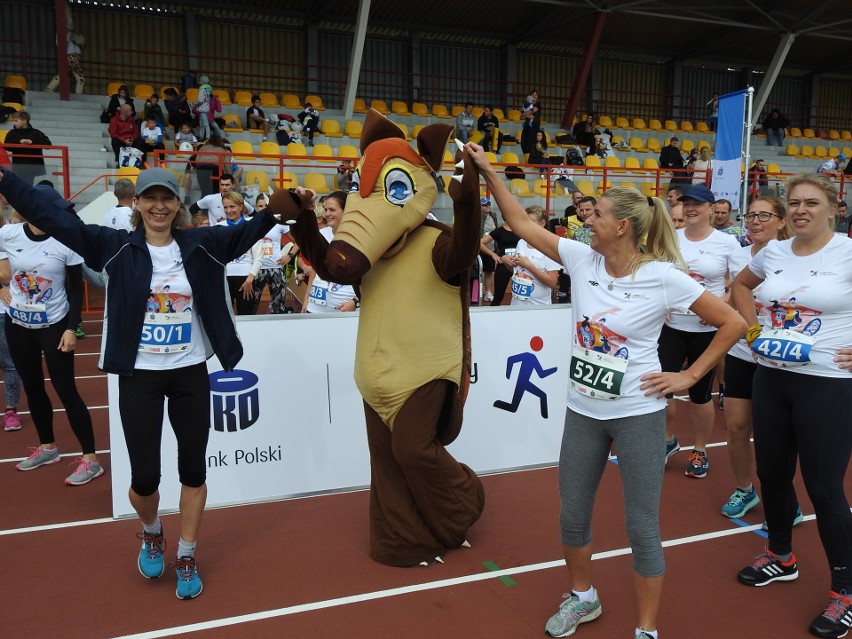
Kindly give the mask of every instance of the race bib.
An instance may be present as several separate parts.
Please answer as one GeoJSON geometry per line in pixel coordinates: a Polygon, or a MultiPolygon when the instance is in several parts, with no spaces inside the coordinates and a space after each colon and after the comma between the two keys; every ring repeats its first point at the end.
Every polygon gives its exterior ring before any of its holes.
{"type": "Polygon", "coordinates": [[[504,252],[505,257],[506,256],[513,256],[517,254],[517,249],[515,248],[506,248],[504,252]]]}
{"type": "Polygon", "coordinates": [[[184,352],[190,350],[191,334],[191,312],[182,313],[147,313],[145,318],[138,350],[146,353],[163,354],[184,352]]]}
{"type": "Polygon", "coordinates": [[[787,329],[765,329],[752,345],[752,350],[762,359],[772,365],[780,367],[795,367],[802,366],[810,362],[809,353],[817,338],[812,334],[806,334],[787,329]]]}
{"type": "Polygon", "coordinates": [[[37,329],[48,327],[48,320],[46,310],[46,305],[42,303],[17,303],[13,300],[12,304],[9,308],[9,313],[14,323],[27,328],[37,329]]]}
{"type": "Polygon", "coordinates": [[[535,286],[533,280],[527,277],[520,275],[513,275],[512,280],[512,297],[521,301],[528,301],[531,297],[535,286]]]}
{"type": "Polygon", "coordinates": [[[577,392],[592,398],[614,400],[621,396],[621,386],[628,363],[626,359],[587,349],[574,345],[570,366],[570,384],[577,392]]]}
{"type": "Polygon", "coordinates": [[[274,254],[274,247],[272,241],[267,238],[265,238],[262,243],[262,256],[265,258],[271,258],[274,254]]]}
{"type": "Polygon", "coordinates": [[[327,303],[328,283],[323,280],[316,278],[311,286],[311,290],[309,296],[311,302],[324,307],[327,303]]]}

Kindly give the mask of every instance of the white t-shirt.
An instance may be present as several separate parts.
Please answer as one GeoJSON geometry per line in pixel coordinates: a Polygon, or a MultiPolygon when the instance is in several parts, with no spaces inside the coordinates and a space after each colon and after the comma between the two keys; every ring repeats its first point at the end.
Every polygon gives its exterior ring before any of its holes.
{"type": "MultiPolygon", "coordinates": [[[[0,321],[3,321],[2,316],[8,311],[8,307],[0,300],[0,321]]],[[[4,259],[8,259],[8,255],[4,252],[0,252],[0,262],[4,259]]]]}
{"type": "MultiPolygon", "coordinates": [[[[259,273],[259,268],[253,269],[255,259],[259,258],[262,245],[262,240],[258,240],[249,250],[226,265],[226,277],[237,276],[245,277],[253,272],[255,276],[259,273]]],[[[226,220],[217,224],[217,226],[228,226],[228,221],[226,220]]],[[[245,223],[244,219],[243,221],[239,223],[245,223]]]]}
{"type": "MultiPolygon", "coordinates": [[[[346,302],[352,300],[356,297],[353,287],[324,280],[315,274],[310,290],[307,309],[307,313],[330,313],[341,312],[336,307],[346,302]]],[[[330,242],[333,238],[333,230],[329,227],[325,227],[319,231],[330,242]]]]}
{"type": "Polygon", "coordinates": [[[153,267],[152,281],[146,307],[145,318],[134,368],[148,370],[164,370],[194,365],[206,361],[203,326],[193,308],[193,294],[185,273],[181,253],[176,241],[162,248],[147,244],[153,267]]]}
{"type": "Polygon", "coordinates": [[[116,229],[123,230],[130,232],[133,228],[130,222],[132,214],[132,209],[128,207],[120,205],[117,205],[107,212],[104,219],[104,226],[116,229]]]}
{"type": "Polygon", "coordinates": [[[10,285],[12,299],[9,313],[13,322],[29,328],[44,328],[59,321],[68,313],[69,304],[65,287],[66,267],[83,263],[83,258],[54,238],[46,236],[38,236],[46,239],[35,241],[25,235],[26,224],[9,224],[0,228],[0,250],[5,252],[10,261],[12,275],[10,285]]]}
{"type": "MultiPolygon", "coordinates": [[[[218,224],[226,220],[221,193],[214,193],[206,196],[197,201],[197,206],[207,212],[211,226],[218,224]]],[[[254,210],[253,206],[247,200],[243,202],[247,208],[246,216],[250,217],[254,210]]]]}
{"type": "Polygon", "coordinates": [[[750,261],[749,268],[757,277],[764,280],[756,297],[758,314],[765,317],[763,331],[752,347],[761,365],[788,369],[793,372],[823,377],[852,378],[851,372],[839,368],[833,360],[837,349],[852,347],[852,268],[852,240],[835,234],[825,247],[813,255],[797,256],[792,251],[792,240],[772,241],[750,261]]]}
{"type": "MultiPolygon", "coordinates": [[[[733,268],[734,256],[741,247],[733,236],[714,230],[703,240],[696,242],[686,239],[685,228],[677,231],[682,255],[689,269],[689,275],[705,289],[718,297],[724,297],[726,276],[733,268]]],[[[666,324],[674,329],[690,332],[708,332],[715,331],[717,327],[702,324],[698,316],[688,310],[682,313],[672,313],[666,324]]]]}
{"type": "Polygon", "coordinates": [[[572,315],[573,337],[567,405],[576,412],[598,419],[611,419],[651,413],[664,409],[666,401],[653,395],[646,397],[640,388],[642,375],[661,370],[657,348],[657,341],[666,316],[670,312],[687,308],[705,291],[701,286],[670,263],[654,262],[641,265],[635,274],[613,279],[605,270],[603,256],[582,243],[560,237],[559,254],[572,281],[572,315]]]}
{"type": "MultiPolygon", "coordinates": [[[[552,289],[535,278],[531,272],[524,268],[515,266],[512,278],[512,294],[511,305],[546,305],[552,303],[552,289]]],[[[517,255],[527,257],[537,269],[546,272],[557,271],[561,270],[561,265],[546,256],[538,250],[528,245],[526,241],[522,239],[517,243],[517,255]]]]}
{"type": "Polygon", "coordinates": [[[281,256],[281,240],[283,236],[289,232],[289,226],[282,224],[276,224],[261,240],[262,269],[279,269],[283,267],[276,262],[281,256]]]}

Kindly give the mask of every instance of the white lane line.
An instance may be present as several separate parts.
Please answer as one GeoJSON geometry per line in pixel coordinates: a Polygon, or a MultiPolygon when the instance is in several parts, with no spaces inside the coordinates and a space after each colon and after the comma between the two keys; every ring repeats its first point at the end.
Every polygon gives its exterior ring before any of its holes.
{"type": "MultiPolygon", "coordinates": [[[[0,459],[0,464],[7,463],[16,463],[27,458],[25,457],[20,457],[16,458],[12,458],[0,459]]],[[[83,455],[82,451],[76,451],[78,452],[66,453],[64,454],[60,453],[60,458],[79,457],[83,455]]],[[[105,449],[103,450],[95,450],[96,454],[110,454],[110,449],[105,449]]]]}
{"type": "Polygon", "coordinates": [[[13,529],[5,530],[0,530],[0,537],[4,536],[27,533],[49,531],[76,527],[109,523],[114,523],[116,520],[111,517],[107,518],[103,518],[70,522],[66,522],[57,524],[50,524],[13,529]]]}
{"type": "MultiPolygon", "coordinates": [[[[95,375],[75,375],[75,380],[91,379],[95,379],[108,378],[107,374],[97,374],[95,375]]],[[[52,383],[52,378],[46,376],[45,381],[51,381],[52,383]]],[[[0,380],[0,385],[4,384],[6,380],[0,380]]]]}
{"type": "MultiPolygon", "coordinates": [[[[127,635],[118,636],[114,639],[156,639],[263,620],[288,616],[296,614],[376,600],[414,593],[445,588],[509,576],[564,567],[564,559],[557,560],[452,578],[341,597],[241,615],[127,635]]],[[[675,539],[663,542],[663,547],[669,547],[746,533],[758,529],[760,525],[744,527],[738,527],[675,539]]],[[[631,554],[632,550],[628,547],[597,553],[592,556],[593,561],[631,554]]],[[[815,516],[807,516],[804,520],[812,520],[815,516]]]]}

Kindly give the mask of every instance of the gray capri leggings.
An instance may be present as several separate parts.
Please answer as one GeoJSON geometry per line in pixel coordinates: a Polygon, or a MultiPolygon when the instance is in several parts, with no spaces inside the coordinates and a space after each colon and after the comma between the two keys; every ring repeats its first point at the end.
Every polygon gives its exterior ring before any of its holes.
{"type": "Polygon", "coordinates": [[[559,467],[559,478],[561,501],[560,523],[562,544],[577,548],[586,547],[591,541],[591,521],[596,492],[606,465],[612,442],[615,442],[622,483],[628,536],[632,550],[634,571],[645,578],[660,577],[665,571],[659,524],[659,507],[665,459],[665,411],[661,410],[650,414],[606,420],[594,419],[574,412],[569,408],[566,413],[559,467]]]}

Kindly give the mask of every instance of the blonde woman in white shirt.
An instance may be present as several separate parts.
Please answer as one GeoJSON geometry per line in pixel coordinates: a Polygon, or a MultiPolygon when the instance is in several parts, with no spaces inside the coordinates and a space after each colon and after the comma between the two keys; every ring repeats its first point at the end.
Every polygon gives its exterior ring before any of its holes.
{"type": "Polygon", "coordinates": [[[712,161],[710,157],[710,150],[708,146],[702,146],[700,150],[699,158],[694,162],[692,184],[702,184],[709,185],[712,168],[712,161]]]}
{"type": "MultiPolygon", "coordinates": [[[[552,293],[558,284],[558,277],[561,266],[535,248],[531,246],[524,240],[520,240],[517,245],[517,252],[507,258],[514,269],[511,288],[512,292],[511,305],[546,305],[552,303],[552,293]]],[[[528,217],[541,227],[545,227],[547,215],[545,210],[539,206],[533,206],[526,209],[528,217]]]]}
{"type": "Polygon", "coordinates": [[[605,193],[586,222],[592,238],[590,246],[554,235],[530,219],[476,144],[466,144],[505,218],[516,234],[550,258],[561,263],[572,277],[572,353],[564,435],[560,459],[561,528],[564,557],[571,576],[572,589],[544,629],[555,638],[573,634],[578,624],[596,619],[601,613],[601,603],[591,579],[592,546],[590,524],[595,495],[612,443],[616,444],[622,481],[628,533],[633,553],[634,582],[638,601],[637,638],[655,639],[665,566],[659,532],[659,503],[666,452],[660,439],[665,431],[665,396],[689,387],[718,361],[743,332],[745,324],[726,303],[706,291],[679,268],[682,263],[673,226],[662,201],[656,199],[654,212],[650,211],[645,197],[634,189],[614,188],[605,193]],[[705,352],[685,371],[662,373],[657,353],[657,338],[669,311],[687,308],[719,329],[705,352]]]}

